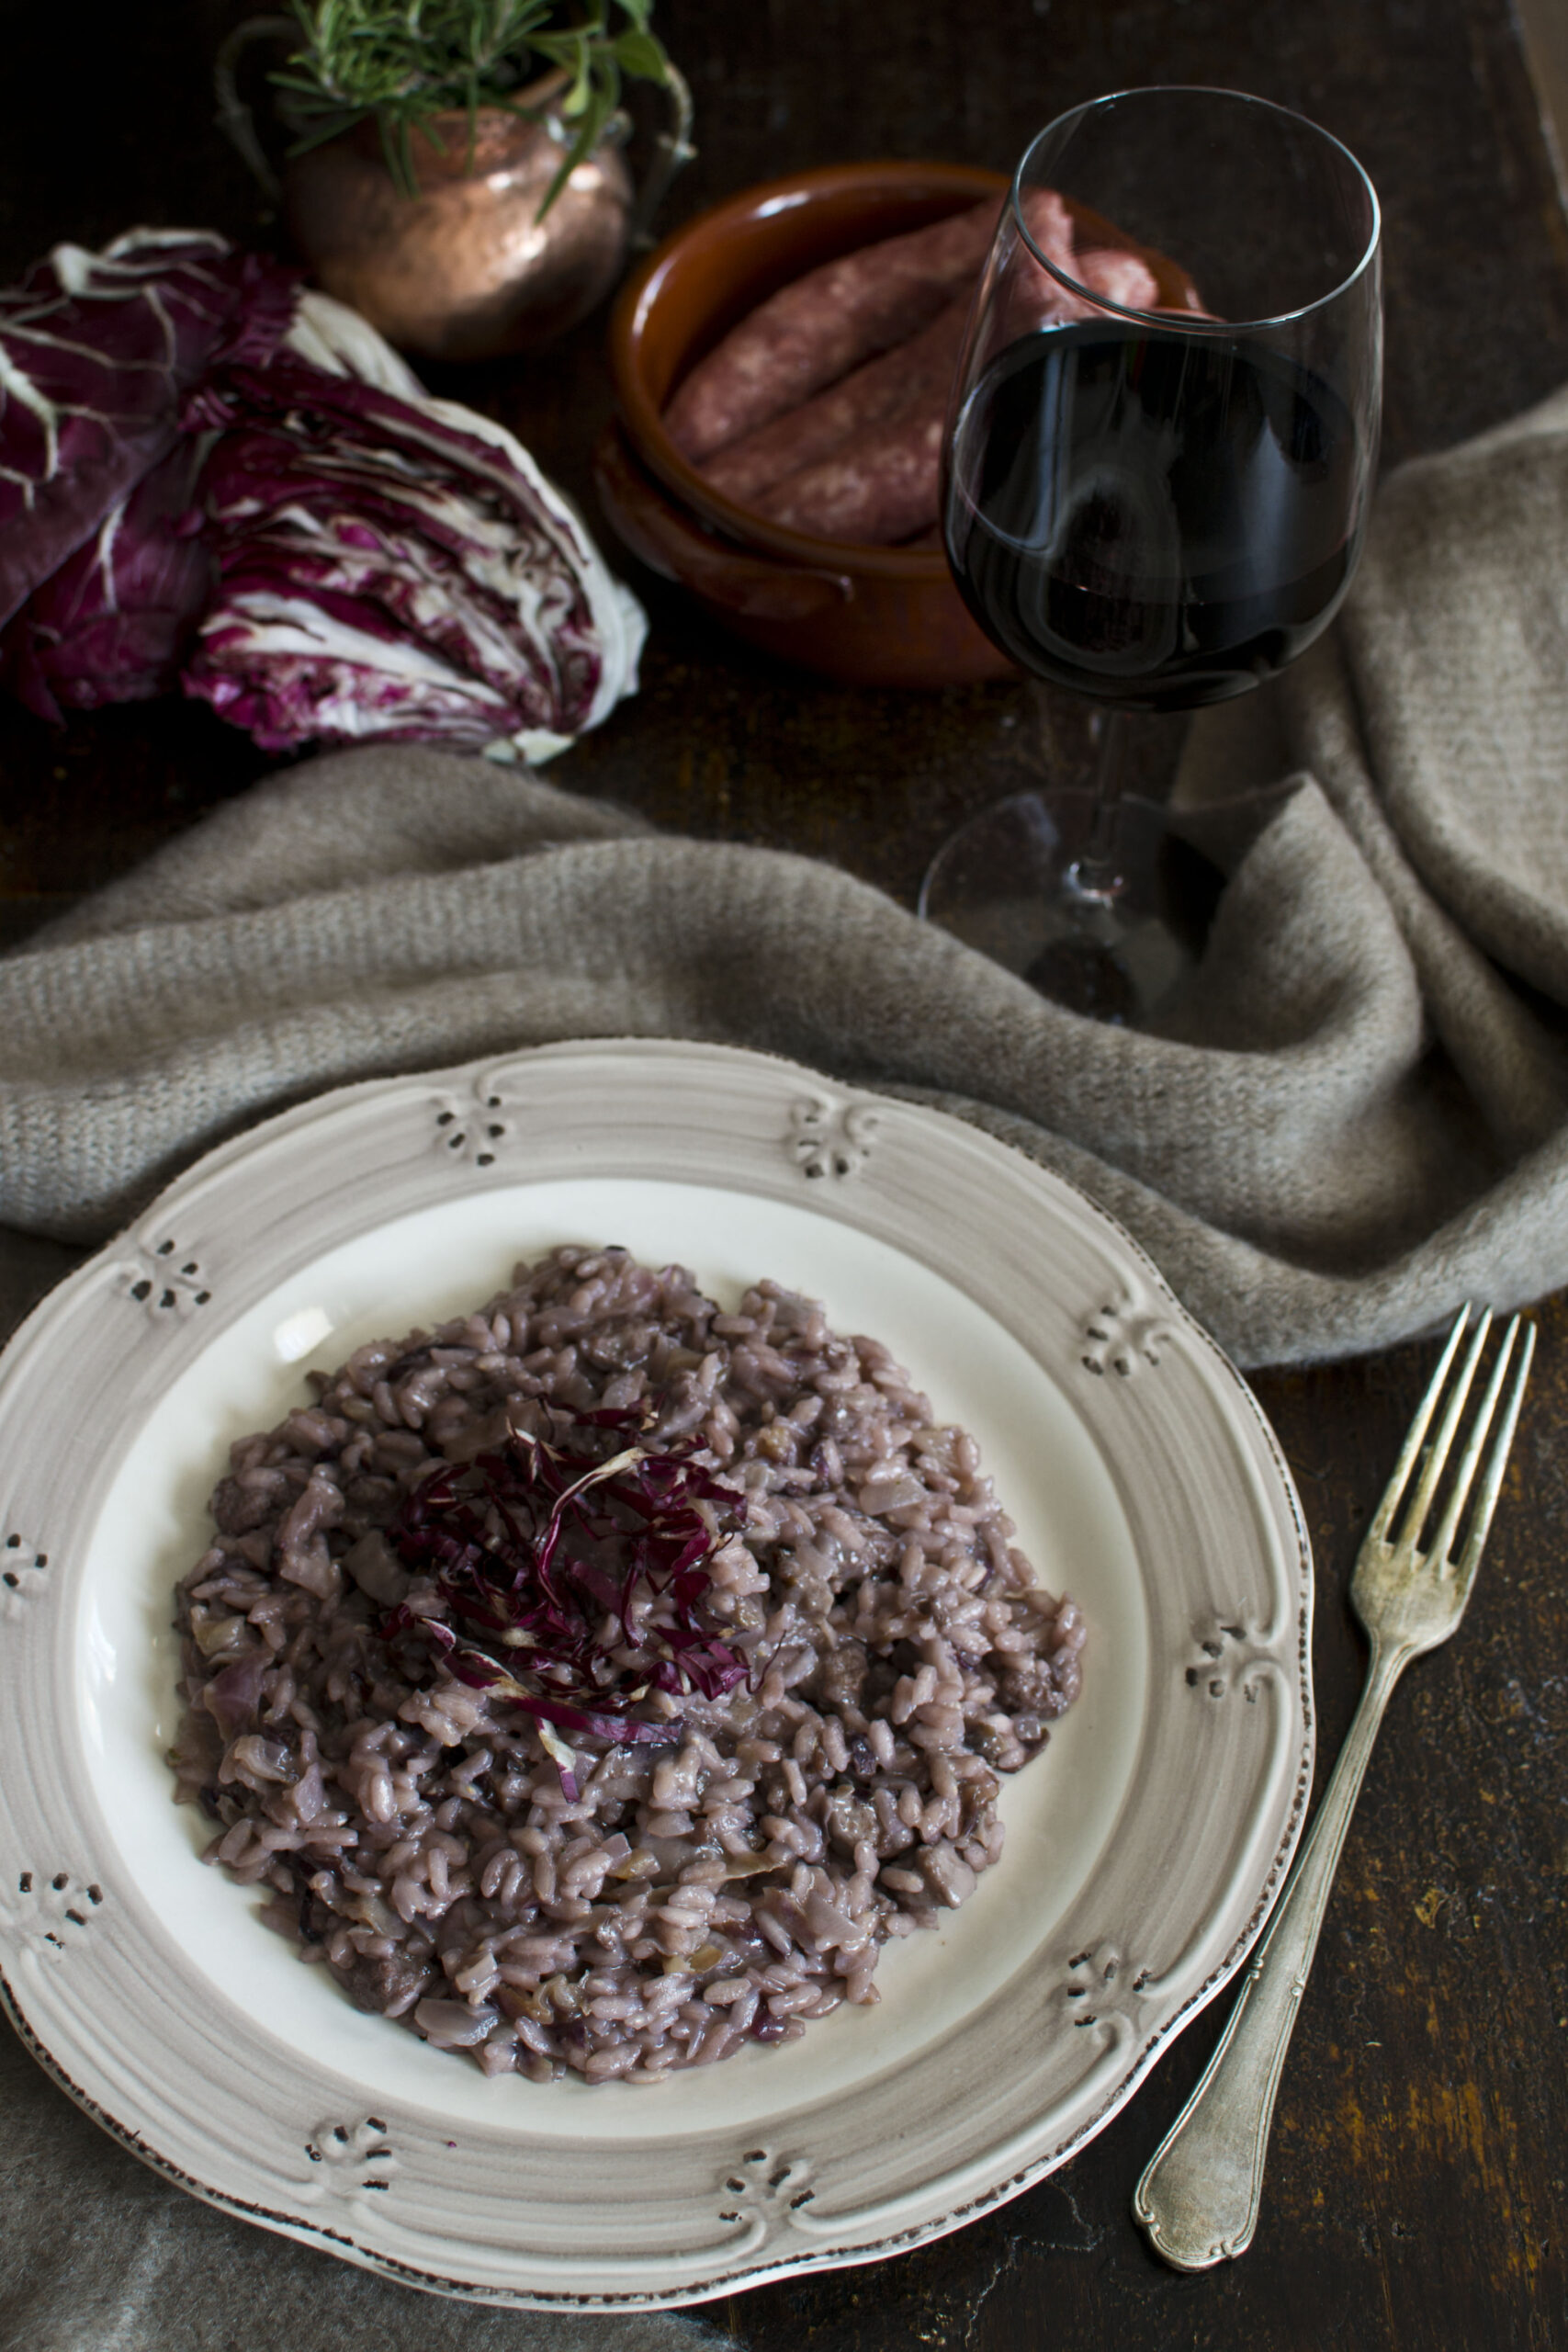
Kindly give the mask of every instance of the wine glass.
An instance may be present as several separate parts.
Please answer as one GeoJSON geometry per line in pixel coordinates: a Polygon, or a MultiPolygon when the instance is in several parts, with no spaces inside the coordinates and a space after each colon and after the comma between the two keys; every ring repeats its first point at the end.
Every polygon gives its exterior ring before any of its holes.
{"type": "Polygon", "coordinates": [[[1151,1017],[1170,996],[1195,954],[1181,923],[1180,847],[1156,805],[1124,792],[1126,713],[1189,710],[1251,689],[1297,657],[1326,626],[1345,594],[1359,554],[1376,461],[1381,403],[1382,326],[1378,200],[1369,177],[1344,145],[1302,117],[1241,92],[1158,86],[1115,93],[1065,113],[1034,139],[1019,165],[979,286],[949,411],[942,496],[944,544],[960,591],[984,630],[1029,673],[1101,706],[1095,785],[1019,794],[981,813],[942,847],[925,879],[919,910],[1079,1011],[1130,1023],[1151,1017]]]}

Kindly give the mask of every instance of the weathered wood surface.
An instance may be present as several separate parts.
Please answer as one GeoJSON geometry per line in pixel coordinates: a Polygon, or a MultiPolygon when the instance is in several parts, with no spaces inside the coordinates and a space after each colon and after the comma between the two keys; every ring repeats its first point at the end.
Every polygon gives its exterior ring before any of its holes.
{"type": "MultiPolygon", "coordinates": [[[[1514,1467],[1469,1623],[1452,1646],[1416,1667],[1395,1699],[1350,1839],[1280,2098],[1264,2217],[1252,2253],[1218,2275],[1181,2279],[1152,2259],[1126,2216],[1133,2184],[1200,2072],[1221,2018],[1201,2019],[1124,2112],[1070,2168],[979,2222],[894,2262],[752,2291],[710,2312],[751,2352],[1125,2347],[1543,2346],[1568,2344],[1568,1944],[1562,1909],[1568,1884],[1568,1304],[1550,1305],[1514,1467]]],[[[1247,86],[1312,113],[1352,145],[1378,181],[1387,218],[1389,459],[1439,447],[1506,416],[1568,378],[1568,232],[1506,0],[939,0],[870,12],[837,0],[661,0],[660,21],[696,94],[701,158],[672,192],[667,223],[752,180],[804,164],[896,153],[1006,165],[1048,114],[1105,87],[1165,79],[1247,86]]],[[[627,800],[670,827],[827,855],[910,901],[927,857],[951,825],[1044,757],[1084,757],[1082,714],[1011,684],[924,697],[842,690],[788,676],[711,630],[660,583],[638,577],[654,624],[642,695],[554,772],[560,783],[627,800]]],[[[85,74],[78,16],[6,0],[0,102],[0,271],[8,277],[61,235],[95,243],[138,220],[215,225],[243,238],[274,234],[212,120],[207,76],[216,40],[244,9],[202,0],[99,15],[85,74]]],[[[109,712],[54,732],[0,705],[0,940],[15,938],[261,774],[266,762],[203,708],[167,704],[109,712]]],[[[1323,1756],[1331,1762],[1355,1700],[1363,1656],[1344,1600],[1356,1547],[1423,1381],[1429,1349],[1256,1382],[1299,1481],[1320,1566],[1317,1666],[1323,1756]]],[[[595,520],[587,457],[611,403],[597,321],[555,353],[452,386],[513,424],[595,520]]]]}

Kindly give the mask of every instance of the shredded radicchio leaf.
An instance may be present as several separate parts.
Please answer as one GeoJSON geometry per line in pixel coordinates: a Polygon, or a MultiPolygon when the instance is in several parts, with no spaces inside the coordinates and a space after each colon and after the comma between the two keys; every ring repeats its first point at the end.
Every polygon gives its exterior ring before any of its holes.
{"type": "Polygon", "coordinates": [[[749,1677],[748,1660],[704,1619],[711,1577],[705,1563],[720,1539],[723,1522],[744,1524],[746,1500],[687,1458],[696,1441],[679,1438],[659,1451],[634,1440],[645,1422],[632,1412],[604,1410],[556,1418],[550,1440],[515,1430],[502,1447],[438,1470],[412,1490],[386,1535],[409,1568],[434,1580],[434,1590],[400,1605],[384,1622],[387,1636],[421,1635],[457,1680],[502,1696],[533,1717],[572,1798],[572,1753],[552,1732],[585,1735],[616,1745],[667,1745],[682,1734],[681,1716],[650,1718],[631,1712],[652,1692],[718,1698],[749,1677]]]}

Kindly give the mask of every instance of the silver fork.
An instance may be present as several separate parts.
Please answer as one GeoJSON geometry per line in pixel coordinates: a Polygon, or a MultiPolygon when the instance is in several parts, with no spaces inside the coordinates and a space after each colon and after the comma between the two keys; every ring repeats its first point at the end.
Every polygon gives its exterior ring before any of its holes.
{"type": "Polygon", "coordinates": [[[1244,1983],[1227,2028],[1196,2091],[1139,2181],[1132,2210],[1158,2253],[1178,2269],[1198,2272],[1245,2251],[1256,2231],[1275,2094],[1348,1825],[1384,1708],[1406,1663],[1449,1639],[1461,1623],[1507,1461],[1534,1347],[1535,1326],[1512,1317],[1450,1487],[1439,1524],[1425,1549],[1420,1542],[1449,1460],[1492,1318],[1482,1312],[1433,1442],[1426,1438],[1464,1333],[1470,1307],[1461,1309],[1358,1557],[1350,1596],[1371,1645],[1362,1696],[1325,1797],[1244,1983]],[[1495,1434],[1486,1441],[1520,1329],[1524,1333],[1515,1375],[1495,1434]],[[1482,1473],[1461,1551],[1450,1557],[1479,1464],[1482,1473]],[[1401,1520],[1399,1509],[1415,1473],[1417,1482],[1401,1520]]]}

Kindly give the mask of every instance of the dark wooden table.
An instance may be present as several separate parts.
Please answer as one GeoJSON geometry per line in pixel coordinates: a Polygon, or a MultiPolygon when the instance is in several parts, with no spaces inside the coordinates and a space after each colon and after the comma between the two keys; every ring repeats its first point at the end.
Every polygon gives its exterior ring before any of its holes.
{"type": "MultiPolygon", "coordinates": [[[[1201,2070],[1221,2014],[1199,2020],[1123,2114],[1069,2167],[984,2220],[894,2262],[750,2291],[706,2313],[753,2352],[1119,2347],[1568,2346],[1568,1603],[1562,1561],[1568,1550],[1568,1301],[1547,1303],[1538,1371],[1480,1589],[1460,1640],[1416,1668],[1396,1698],[1353,1829],[1283,2085],[1261,2229],[1247,2258],[1202,2279],[1179,2278],[1153,2259],[1127,2217],[1133,2184],[1201,2070]]],[[[1351,144],[1379,184],[1386,211],[1389,461],[1445,445],[1505,417],[1568,379],[1568,232],[1508,0],[927,0],[872,12],[835,0],[660,0],[660,27],[695,90],[701,154],[669,199],[666,225],[748,182],[802,164],[889,153],[1006,166],[1048,115],[1102,88],[1167,79],[1246,86],[1313,115],[1351,144]]],[[[1084,758],[1082,714],[1009,684],[925,696],[842,689],[784,674],[706,627],[672,590],[633,572],[653,622],[641,695],[552,772],[559,783],[631,802],[670,827],[829,856],[910,902],[928,855],[952,825],[1043,761],[1084,758]]],[[[265,243],[277,232],[211,122],[210,57],[243,6],[190,0],[93,17],[8,0],[0,8],[0,270],[7,278],[60,236],[96,243],[137,220],[206,225],[265,243]]],[[[12,941],[255,778],[269,763],[203,707],[171,702],[85,717],[58,732],[0,705],[0,944],[12,941]]],[[[1421,1385],[1431,1351],[1419,1348],[1255,1383],[1299,1481],[1318,1562],[1320,1754],[1331,1764],[1352,1709],[1364,1657],[1345,1601],[1353,1555],[1421,1385]]],[[[444,386],[506,418],[596,522],[587,458],[611,401],[597,320],[551,354],[444,386]]]]}

